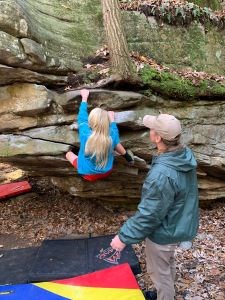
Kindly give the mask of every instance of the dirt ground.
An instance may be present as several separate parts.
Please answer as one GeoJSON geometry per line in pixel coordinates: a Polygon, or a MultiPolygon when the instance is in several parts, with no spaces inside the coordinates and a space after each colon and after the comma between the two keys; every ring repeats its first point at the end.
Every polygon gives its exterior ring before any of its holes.
{"type": "MultiPolygon", "coordinates": [[[[21,179],[27,179],[32,186],[32,192],[10,199],[0,200],[0,207],[1,211],[0,220],[1,227],[0,240],[0,258],[2,249],[13,249],[39,245],[45,239],[61,238],[62,237],[77,237],[77,235],[87,235],[91,233],[95,235],[114,234],[128,217],[134,213],[134,212],[114,208],[88,200],[82,200],[61,192],[44,179],[40,178],[38,179],[22,177],[23,175],[21,171],[8,165],[0,163],[0,184],[21,179]]],[[[186,251],[178,247],[176,251],[177,273],[176,289],[177,293],[176,299],[194,300],[209,299],[221,300],[225,299],[225,231],[224,227],[225,207],[225,202],[221,201],[217,201],[206,208],[200,210],[200,226],[199,233],[194,242],[192,249],[186,251]]],[[[152,283],[146,272],[144,249],[145,247],[144,242],[134,246],[135,251],[139,259],[143,272],[136,277],[142,289],[152,289],[152,283]]]]}

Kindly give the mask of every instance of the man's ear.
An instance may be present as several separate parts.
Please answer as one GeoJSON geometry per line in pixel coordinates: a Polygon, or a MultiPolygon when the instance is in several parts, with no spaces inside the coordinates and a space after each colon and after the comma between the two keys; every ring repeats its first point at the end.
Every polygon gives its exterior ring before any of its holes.
{"type": "Polygon", "coordinates": [[[161,136],[160,137],[157,133],[155,139],[156,143],[160,143],[162,139],[161,136]]]}

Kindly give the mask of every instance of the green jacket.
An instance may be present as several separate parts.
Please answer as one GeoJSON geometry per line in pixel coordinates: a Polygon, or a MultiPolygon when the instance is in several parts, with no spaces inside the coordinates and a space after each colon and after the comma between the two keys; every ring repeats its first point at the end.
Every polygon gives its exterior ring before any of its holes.
{"type": "Polygon", "coordinates": [[[172,152],[167,152],[153,158],[151,168],[143,185],[142,192],[141,201],[138,206],[138,210],[135,215],[127,220],[121,228],[119,232],[119,239],[126,244],[131,244],[139,242],[143,240],[147,237],[152,241],[158,244],[170,244],[193,239],[197,234],[199,218],[198,199],[198,191],[196,169],[197,164],[193,154],[189,148],[186,147],[180,150],[172,152]]]}

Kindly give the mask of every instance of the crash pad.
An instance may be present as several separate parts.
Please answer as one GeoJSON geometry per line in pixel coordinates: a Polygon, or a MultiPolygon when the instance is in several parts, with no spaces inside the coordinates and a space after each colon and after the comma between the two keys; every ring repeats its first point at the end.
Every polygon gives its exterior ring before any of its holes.
{"type": "Polygon", "coordinates": [[[109,247],[111,239],[115,235],[105,235],[107,236],[94,237],[79,239],[70,239],[44,240],[40,247],[32,247],[20,249],[5,250],[1,250],[0,254],[2,254],[0,266],[0,284],[14,284],[47,281],[72,277],[85,274],[125,263],[129,263],[134,274],[140,273],[141,271],[139,263],[134,251],[131,246],[127,246],[121,253],[119,253],[109,247]]]}
{"type": "Polygon", "coordinates": [[[67,299],[74,300],[115,300],[144,300],[143,294],[139,288],[138,284],[128,264],[122,264],[117,266],[116,266],[80,276],[67,279],[48,282],[44,282],[33,284],[14,285],[0,286],[0,295],[2,300],[19,300],[23,299],[30,300],[63,300],[67,299]]]}
{"type": "Polygon", "coordinates": [[[134,251],[131,246],[127,246],[120,254],[109,247],[111,240],[115,235],[106,235],[108,236],[103,236],[80,239],[78,239],[44,240],[37,254],[33,265],[29,274],[29,281],[32,282],[36,281],[53,280],[59,278],[67,278],[65,277],[80,275],[99,270],[115,265],[125,263],[129,263],[134,273],[137,274],[141,272],[139,263],[134,251]],[[115,259],[112,259],[113,255],[115,259]]]}
{"type": "Polygon", "coordinates": [[[20,181],[22,182],[16,182],[4,184],[0,185],[0,199],[4,199],[9,198],[13,196],[19,195],[30,191],[31,190],[31,186],[30,186],[29,182],[25,181],[20,181]]]}
{"type": "Polygon", "coordinates": [[[28,283],[28,275],[33,264],[35,258],[38,252],[39,248],[35,247],[30,247],[26,248],[7,250],[1,250],[0,248],[0,255],[2,256],[0,259],[0,285],[9,284],[13,284],[28,283]]]}

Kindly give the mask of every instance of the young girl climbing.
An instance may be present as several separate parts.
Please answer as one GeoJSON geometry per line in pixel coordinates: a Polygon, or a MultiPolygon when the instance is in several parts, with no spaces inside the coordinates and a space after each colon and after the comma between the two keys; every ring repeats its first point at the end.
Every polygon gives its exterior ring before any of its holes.
{"type": "Polygon", "coordinates": [[[122,155],[131,165],[133,162],[133,158],[131,157],[120,143],[118,128],[114,120],[114,112],[105,110],[100,108],[94,108],[88,116],[87,103],[89,95],[89,90],[85,89],[80,91],[82,99],[79,110],[78,117],[78,125],[80,144],[80,149],[77,157],[72,151],[66,152],[66,157],[82,176],[85,180],[93,181],[107,177],[112,171],[114,156],[113,150],[122,155]]]}

